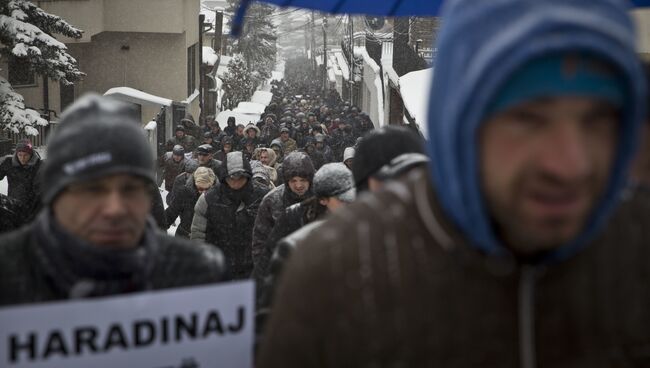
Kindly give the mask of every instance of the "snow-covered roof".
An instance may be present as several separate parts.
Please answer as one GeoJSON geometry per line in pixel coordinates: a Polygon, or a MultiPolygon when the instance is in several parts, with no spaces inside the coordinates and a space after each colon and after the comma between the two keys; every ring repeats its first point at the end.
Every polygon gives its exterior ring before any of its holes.
{"type": "Polygon", "coordinates": [[[251,102],[262,104],[262,105],[267,106],[269,105],[272,99],[273,95],[271,92],[265,91],[259,91],[259,90],[255,92],[251,98],[251,102]]]}
{"type": "Polygon", "coordinates": [[[237,112],[245,114],[256,114],[260,115],[265,112],[266,107],[265,105],[258,103],[247,101],[249,102],[240,102],[237,107],[233,111],[233,112],[237,112]]]}
{"type": "Polygon", "coordinates": [[[416,121],[421,131],[425,137],[428,137],[427,125],[428,121],[428,113],[430,89],[433,73],[433,69],[430,68],[408,73],[399,78],[400,91],[405,107],[416,121]]]}
{"type": "Polygon", "coordinates": [[[208,46],[203,46],[202,49],[202,59],[203,64],[206,64],[210,66],[214,66],[217,62],[219,59],[219,57],[213,48],[208,46]]]}
{"type": "Polygon", "coordinates": [[[106,96],[111,96],[121,100],[138,104],[147,104],[165,106],[172,106],[172,100],[158,96],[153,95],[130,87],[116,87],[110,89],[103,94],[106,96]]]}
{"type": "Polygon", "coordinates": [[[153,121],[150,121],[145,125],[144,130],[152,130],[156,129],[157,125],[156,121],[155,120],[151,120],[153,121]]]}
{"type": "Polygon", "coordinates": [[[257,114],[247,114],[239,112],[228,110],[224,110],[217,115],[216,120],[219,124],[222,129],[227,126],[227,121],[229,117],[234,116],[237,124],[242,124],[246,125],[249,123],[255,123],[259,121],[261,115],[257,114]]]}

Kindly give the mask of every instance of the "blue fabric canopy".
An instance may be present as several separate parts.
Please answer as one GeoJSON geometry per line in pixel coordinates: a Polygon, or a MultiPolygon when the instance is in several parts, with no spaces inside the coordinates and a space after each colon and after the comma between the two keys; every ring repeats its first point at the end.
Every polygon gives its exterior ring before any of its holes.
{"type": "MultiPolygon", "coordinates": [[[[264,2],[284,7],[290,6],[314,10],[321,12],[332,13],[359,14],[363,14],[379,16],[437,16],[444,0],[264,0],[264,2]]],[[[242,0],[238,11],[233,20],[232,31],[232,35],[236,36],[240,33],[243,19],[247,7],[252,0],[242,0]]],[[[634,6],[641,7],[650,6],[650,0],[632,0],[634,6]]]]}

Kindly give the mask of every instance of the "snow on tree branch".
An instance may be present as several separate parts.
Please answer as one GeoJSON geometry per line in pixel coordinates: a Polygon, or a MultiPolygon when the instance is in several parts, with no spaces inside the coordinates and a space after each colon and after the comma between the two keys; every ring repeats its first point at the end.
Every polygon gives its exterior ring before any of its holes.
{"type": "Polygon", "coordinates": [[[29,135],[38,135],[38,131],[33,127],[36,125],[46,125],[49,123],[44,119],[42,119],[37,111],[25,107],[23,98],[20,94],[16,93],[6,79],[0,77],[0,101],[2,101],[2,105],[0,105],[0,120],[3,125],[3,129],[8,130],[14,133],[19,133],[22,131],[29,135]]]}
{"type": "MultiPolygon", "coordinates": [[[[78,38],[82,37],[82,31],[72,26],[58,16],[47,13],[28,0],[0,0],[0,57],[7,60],[28,65],[30,71],[53,80],[68,84],[75,82],[85,75],[78,69],[78,62],[68,53],[65,44],[57,40],[53,35],[58,34],[73,38],[78,38]]],[[[24,131],[28,134],[38,133],[33,126],[48,124],[45,120],[41,119],[36,111],[25,108],[23,98],[14,90],[6,79],[0,79],[0,129],[16,132],[24,131]]]]}

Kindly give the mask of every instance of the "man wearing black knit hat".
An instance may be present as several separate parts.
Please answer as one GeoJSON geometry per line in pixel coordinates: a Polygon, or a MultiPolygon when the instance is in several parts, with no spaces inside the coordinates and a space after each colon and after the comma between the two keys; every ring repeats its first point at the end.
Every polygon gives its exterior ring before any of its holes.
{"type": "Polygon", "coordinates": [[[284,183],[271,191],[265,197],[260,205],[253,232],[253,237],[252,250],[254,263],[257,264],[261,261],[267,251],[264,245],[268,239],[279,217],[284,213],[285,209],[292,205],[300,202],[311,196],[313,192],[311,186],[315,171],[312,161],[308,155],[302,152],[293,152],[286,156],[282,165],[281,173],[284,183]]]}
{"type": "Polygon", "coordinates": [[[223,278],[223,255],[217,250],[170,237],[158,231],[149,215],[151,206],[151,189],[155,184],[152,155],[140,125],[130,117],[130,107],[117,101],[91,95],[80,99],[63,114],[59,126],[48,145],[48,159],[43,168],[42,177],[47,183],[43,193],[44,208],[32,224],[0,238],[0,305],[31,303],[65,299],[86,298],[215,282],[223,278]]]}
{"type": "Polygon", "coordinates": [[[366,190],[375,191],[379,189],[384,178],[379,178],[377,174],[383,166],[390,164],[391,161],[402,154],[411,153],[425,154],[425,151],[422,139],[412,131],[403,127],[391,126],[387,126],[372,131],[362,138],[355,153],[352,168],[354,178],[358,192],[368,191],[366,190]]]}

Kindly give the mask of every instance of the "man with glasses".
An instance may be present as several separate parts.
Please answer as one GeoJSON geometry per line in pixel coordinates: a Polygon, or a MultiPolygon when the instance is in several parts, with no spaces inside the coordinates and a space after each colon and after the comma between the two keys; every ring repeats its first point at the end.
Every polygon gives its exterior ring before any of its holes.
{"type": "Polygon", "coordinates": [[[44,207],[33,224],[0,237],[0,305],[42,302],[56,300],[96,297],[217,282],[223,278],[223,256],[219,250],[169,236],[158,231],[149,214],[152,202],[150,187],[155,186],[154,162],[147,140],[138,122],[131,118],[130,107],[119,102],[92,95],[81,98],[63,114],[58,128],[48,145],[48,159],[43,168],[43,177],[47,181],[43,193],[44,207]]]}
{"type": "Polygon", "coordinates": [[[242,152],[232,152],[227,155],[226,164],[217,172],[221,183],[200,196],[197,202],[191,229],[191,239],[205,241],[218,247],[224,252],[230,275],[233,279],[241,279],[249,277],[253,267],[252,255],[251,251],[253,227],[259,206],[268,189],[254,184],[252,180],[252,172],[250,164],[245,158],[242,152]]]}

